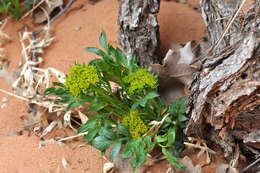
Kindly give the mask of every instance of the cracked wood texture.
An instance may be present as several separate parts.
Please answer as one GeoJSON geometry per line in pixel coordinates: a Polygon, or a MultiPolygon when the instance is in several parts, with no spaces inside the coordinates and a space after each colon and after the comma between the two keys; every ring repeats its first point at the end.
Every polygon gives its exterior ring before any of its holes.
{"type": "Polygon", "coordinates": [[[119,10],[118,23],[120,27],[119,30],[119,42],[121,46],[126,53],[129,59],[133,53],[136,57],[137,63],[142,66],[149,66],[154,63],[160,63],[161,59],[159,51],[160,51],[160,47],[159,28],[157,18],[157,13],[159,12],[160,4],[160,0],[120,0],[120,6],[119,10]]]}
{"type": "MultiPolygon", "coordinates": [[[[252,154],[252,151],[258,152],[260,148],[260,96],[260,2],[257,0],[250,8],[247,14],[241,14],[236,18],[229,31],[221,43],[218,48],[214,48],[211,55],[209,55],[203,60],[201,70],[194,74],[192,83],[189,89],[189,97],[186,103],[187,107],[187,113],[190,118],[187,127],[185,131],[188,136],[193,136],[208,139],[219,145],[225,153],[225,157],[229,158],[234,152],[235,144],[239,139],[243,143],[242,147],[252,154]]],[[[235,0],[200,0],[203,18],[207,28],[209,40],[213,46],[221,36],[229,19],[235,11],[242,1],[235,0]]]]}

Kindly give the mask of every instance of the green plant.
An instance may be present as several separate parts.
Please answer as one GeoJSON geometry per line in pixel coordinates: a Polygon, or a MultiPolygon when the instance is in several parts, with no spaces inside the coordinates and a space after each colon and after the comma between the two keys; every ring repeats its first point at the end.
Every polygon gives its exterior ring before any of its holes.
{"type": "Polygon", "coordinates": [[[23,11],[21,7],[20,2],[19,0],[0,0],[0,13],[7,13],[7,14],[12,16],[17,20],[19,19],[22,14],[23,11]]]}
{"type": "Polygon", "coordinates": [[[161,127],[160,128],[155,138],[155,140],[156,144],[160,146],[162,149],[163,154],[166,156],[169,161],[178,167],[181,168],[184,166],[180,165],[176,158],[172,156],[180,157],[178,150],[179,152],[183,146],[183,142],[187,141],[187,139],[183,132],[183,131],[185,127],[185,123],[187,119],[185,116],[185,104],[186,98],[183,98],[179,100],[178,99],[169,105],[167,110],[169,116],[165,119],[165,121],[161,127]]]}
{"type": "Polygon", "coordinates": [[[24,3],[21,3],[20,0],[0,0],[0,13],[4,13],[14,17],[17,21],[20,18],[25,11],[31,9],[32,5],[35,3],[41,2],[38,0],[25,0],[24,3]]]}
{"type": "Polygon", "coordinates": [[[187,118],[184,116],[185,108],[184,103],[185,99],[178,100],[169,105],[165,105],[163,101],[157,92],[157,76],[149,72],[146,68],[142,68],[137,65],[134,55],[128,62],[126,55],[118,48],[113,47],[106,42],[106,36],[103,31],[100,36],[99,40],[106,53],[100,49],[91,47],[86,48],[87,51],[94,53],[103,58],[90,61],[88,65],[82,64],[76,64],[70,67],[69,74],[67,75],[65,84],[59,83],[53,83],[58,87],[50,87],[45,90],[45,95],[55,95],[59,97],[56,101],[68,104],[67,109],[88,103],[85,107],[89,116],[89,120],[78,129],[78,133],[85,132],[89,133],[82,138],[89,144],[101,151],[103,156],[110,145],[113,145],[109,153],[112,160],[116,157],[124,144],[124,148],[120,158],[124,158],[131,159],[130,163],[133,169],[145,163],[148,152],[155,146],[162,147],[162,152],[170,162],[180,168],[184,168],[176,159],[185,139],[183,132],[185,126],[184,122],[187,118]],[[118,86],[116,92],[113,91],[112,82],[118,86]]]}

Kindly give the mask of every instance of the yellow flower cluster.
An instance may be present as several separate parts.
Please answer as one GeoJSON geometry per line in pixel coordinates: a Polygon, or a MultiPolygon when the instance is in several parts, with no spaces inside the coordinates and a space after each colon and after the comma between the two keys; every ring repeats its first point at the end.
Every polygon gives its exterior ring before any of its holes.
{"type": "Polygon", "coordinates": [[[122,122],[123,125],[128,128],[133,139],[136,139],[140,137],[148,131],[148,126],[145,125],[143,121],[138,115],[138,111],[136,109],[135,111],[131,111],[130,114],[131,115],[125,116],[123,117],[122,122]]]}
{"type": "Polygon", "coordinates": [[[86,66],[85,64],[77,64],[75,65],[70,67],[69,71],[69,75],[66,77],[66,81],[65,83],[66,87],[70,90],[70,92],[76,96],[78,96],[82,90],[86,90],[88,89],[90,84],[94,85],[98,82],[100,81],[98,76],[97,71],[95,67],[90,65],[86,66]]]}
{"type": "Polygon", "coordinates": [[[155,88],[156,86],[156,82],[155,78],[148,70],[144,69],[139,69],[139,70],[132,74],[130,74],[122,79],[126,83],[130,84],[129,88],[128,89],[129,94],[133,95],[136,90],[144,89],[146,87],[155,88]]]}

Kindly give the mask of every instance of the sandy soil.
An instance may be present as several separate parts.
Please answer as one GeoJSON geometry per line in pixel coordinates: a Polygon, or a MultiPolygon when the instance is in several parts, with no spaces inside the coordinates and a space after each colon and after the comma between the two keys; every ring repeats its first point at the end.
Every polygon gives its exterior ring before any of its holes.
{"type": "MultiPolygon", "coordinates": [[[[83,143],[74,141],[69,143],[63,147],[56,144],[52,144],[39,149],[39,137],[33,134],[29,137],[27,132],[23,132],[22,136],[8,136],[11,131],[21,131],[23,122],[21,118],[27,115],[26,104],[22,101],[13,97],[0,93],[0,102],[5,96],[8,101],[8,107],[0,110],[0,173],[46,173],[47,168],[51,172],[55,172],[59,166],[62,172],[77,173],[101,173],[105,160],[101,158],[100,153],[91,147],[78,147],[83,143]],[[69,169],[65,170],[60,162],[64,156],[71,166],[69,169]]],[[[52,34],[55,38],[55,42],[45,50],[43,57],[45,62],[42,68],[53,67],[65,72],[67,72],[69,66],[75,62],[86,62],[95,56],[86,52],[84,48],[88,46],[95,46],[100,47],[98,43],[98,37],[102,29],[107,33],[108,42],[114,45],[118,45],[117,38],[117,33],[118,27],[117,22],[118,0],[102,0],[94,5],[87,4],[87,0],[77,0],[72,6],[64,15],[59,18],[52,24],[51,29],[52,34]]],[[[205,28],[200,13],[194,10],[187,4],[180,4],[162,1],[161,8],[158,18],[160,26],[160,32],[163,52],[166,52],[172,42],[185,42],[191,40],[199,40],[205,33],[205,28]]],[[[28,21],[16,22],[10,19],[5,29],[6,33],[12,37],[13,41],[5,45],[5,53],[8,57],[10,64],[9,71],[16,69],[18,63],[21,58],[21,47],[19,43],[18,30],[22,28],[28,21]]],[[[9,87],[3,79],[0,79],[0,89],[9,90],[9,87]]],[[[164,172],[166,166],[162,164],[162,170],[157,168],[149,173],[164,172]]],[[[59,133],[66,135],[73,133],[70,130],[66,129],[59,133]]],[[[192,4],[197,3],[192,0],[192,4]]]]}

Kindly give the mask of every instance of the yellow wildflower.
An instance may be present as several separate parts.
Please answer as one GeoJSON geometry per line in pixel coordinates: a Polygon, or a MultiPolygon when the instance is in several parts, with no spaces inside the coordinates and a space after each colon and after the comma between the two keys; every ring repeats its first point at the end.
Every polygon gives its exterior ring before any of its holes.
{"type": "Polygon", "coordinates": [[[140,137],[148,131],[148,126],[145,125],[143,121],[138,115],[138,111],[136,110],[130,112],[130,115],[126,116],[123,117],[122,122],[123,125],[128,128],[133,139],[136,139],[140,137]]]}
{"type": "Polygon", "coordinates": [[[86,90],[89,88],[90,84],[94,85],[98,82],[100,81],[98,76],[97,71],[95,67],[90,65],[86,66],[85,64],[77,64],[75,65],[70,67],[68,76],[66,76],[66,80],[65,84],[66,86],[70,91],[70,92],[76,96],[78,96],[82,90],[86,90]]]}
{"type": "Polygon", "coordinates": [[[145,69],[139,69],[139,70],[132,74],[130,74],[122,79],[126,83],[130,84],[129,88],[128,89],[129,94],[134,94],[134,92],[140,90],[140,89],[144,89],[146,87],[155,88],[156,86],[156,80],[154,76],[149,72],[145,69]]]}

